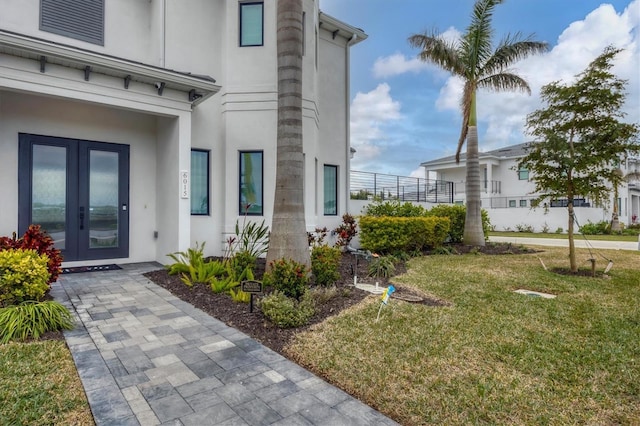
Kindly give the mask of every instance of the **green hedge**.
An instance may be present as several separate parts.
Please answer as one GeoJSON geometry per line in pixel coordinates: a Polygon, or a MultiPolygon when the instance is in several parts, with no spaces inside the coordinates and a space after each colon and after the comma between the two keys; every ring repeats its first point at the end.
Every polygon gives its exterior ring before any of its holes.
{"type": "Polygon", "coordinates": [[[427,247],[437,247],[443,244],[449,232],[450,222],[449,218],[443,217],[378,217],[364,216],[360,218],[359,224],[361,231],[360,243],[363,248],[378,253],[408,252],[425,249],[427,247]]]}
{"type": "MultiPolygon", "coordinates": [[[[456,243],[462,242],[463,238],[466,214],[466,206],[462,205],[456,205],[440,204],[431,208],[427,213],[428,217],[448,217],[451,222],[447,242],[456,243]]],[[[487,210],[482,209],[481,211],[483,232],[485,236],[485,240],[487,240],[491,226],[487,210]]]]}

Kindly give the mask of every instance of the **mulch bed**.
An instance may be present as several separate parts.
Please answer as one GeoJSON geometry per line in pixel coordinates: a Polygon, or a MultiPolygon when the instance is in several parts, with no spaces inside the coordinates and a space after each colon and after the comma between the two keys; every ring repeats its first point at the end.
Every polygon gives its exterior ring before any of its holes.
{"type": "MultiPolygon", "coordinates": [[[[214,294],[206,284],[196,283],[190,288],[183,283],[178,276],[170,276],[164,268],[144,274],[150,280],[166,289],[176,296],[229,325],[245,333],[276,352],[283,353],[283,348],[291,342],[295,335],[358,303],[372,294],[353,287],[354,255],[343,253],[340,265],[340,278],[336,284],[339,296],[333,298],[326,304],[316,307],[316,312],[307,326],[291,329],[281,329],[275,326],[254,306],[254,312],[250,313],[248,304],[233,302],[227,294],[214,294]]],[[[430,306],[441,306],[447,303],[416,294],[410,289],[394,283],[397,299],[420,303],[430,306]]],[[[536,251],[524,247],[510,244],[497,244],[489,243],[484,247],[477,249],[484,254],[511,254],[532,253],[536,251]]],[[[368,277],[368,262],[359,260],[357,272],[360,282],[371,283],[378,280],[380,286],[387,286],[389,280],[383,277],[375,278],[368,277]]],[[[264,260],[259,260],[255,273],[256,279],[261,279],[265,267],[264,260]]],[[[456,244],[455,251],[460,254],[468,253],[472,248],[456,244]]],[[[401,262],[396,265],[395,274],[400,275],[406,271],[405,263],[401,262]]]]}
{"type": "MultiPolygon", "coordinates": [[[[150,280],[166,289],[179,298],[202,310],[208,314],[243,332],[279,353],[283,353],[283,348],[292,340],[295,335],[358,303],[372,294],[353,287],[353,273],[355,268],[354,255],[343,253],[340,265],[340,279],[335,283],[339,296],[332,298],[329,303],[316,307],[316,312],[307,326],[291,329],[281,329],[275,326],[254,306],[254,312],[250,313],[248,304],[233,302],[227,294],[214,294],[206,284],[196,283],[190,289],[176,276],[170,276],[164,268],[144,274],[150,280]]],[[[477,251],[483,254],[493,255],[534,253],[538,251],[523,246],[506,243],[488,243],[483,247],[477,248],[461,245],[450,245],[454,253],[461,254],[477,251]]],[[[446,302],[425,297],[416,293],[410,289],[394,283],[396,290],[394,294],[397,299],[429,306],[444,306],[446,302]]],[[[371,283],[378,281],[380,286],[388,286],[389,280],[383,277],[375,278],[368,277],[368,262],[359,259],[357,271],[359,282],[371,283]]],[[[63,332],[47,332],[37,340],[64,340],[63,332]]],[[[256,278],[261,279],[265,267],[264,260],[259,260],[255,272],[256,278]]],[[[404,262],[396,264],[395,275],[399,275],[407,271],[404,262]]]]}

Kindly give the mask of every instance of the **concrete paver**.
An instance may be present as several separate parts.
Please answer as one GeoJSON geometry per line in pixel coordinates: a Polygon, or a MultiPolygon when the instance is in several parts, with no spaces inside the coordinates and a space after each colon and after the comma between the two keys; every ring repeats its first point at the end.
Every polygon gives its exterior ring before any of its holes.
{"type": "Polygon", "coordinates": [[[67,306],[76,317],[77,327],[64,334],[75,362],[97,425],[356,425],[396,425],[393,421],[247,336],[177,298],[145,278],[142,274],[160,267],[157,263],[123,264],[122,270],[69,274],[62,275],[52,288],[54,298],[67,306]]]}

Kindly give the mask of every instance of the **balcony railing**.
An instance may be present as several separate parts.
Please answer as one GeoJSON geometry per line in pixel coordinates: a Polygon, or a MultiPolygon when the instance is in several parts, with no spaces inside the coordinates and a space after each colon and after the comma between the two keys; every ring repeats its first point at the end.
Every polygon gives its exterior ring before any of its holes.
{"type": "MultiPolygon", "coordinates": [[[[481,192],[485,193],[496,194],[501,194],[501,181],[495,181],[493,180],[489,181],[483,180],[485,181],[481,181],[481,192]]],[[[455,194],[464,194],[466,191],[465,182],[458,182],[454,183],[455,194]]]]}
{"type": "Polygon", "coordinates": [[[446,203],[453,203],[453,192],[454,186],[453,182],[392,175],[368,172],[354,171],[350,171],[350,198],[354,199],[371,200],[377,198],[384,200],[412,201],[417,202],[446,203]]]}

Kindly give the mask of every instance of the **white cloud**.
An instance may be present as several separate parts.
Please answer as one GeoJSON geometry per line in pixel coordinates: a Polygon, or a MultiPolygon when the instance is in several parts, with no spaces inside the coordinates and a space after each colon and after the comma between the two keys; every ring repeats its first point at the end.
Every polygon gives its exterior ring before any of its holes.
{"type": "MultiPolygon", "coordinates": [[[[417,52],[415,58],[408,57],[401,53],[397,52],[389,56],[383,57],[378,57],[375,62],[373,68],[373,74],[375,78],[384,78],[404,74],[410,72],[415,74],[426,71],[436,74],[436,76],[445,74],[441,69],[436,66],[427,62],[424,62],[417,58],[417,52]]],[[[449,41],[457,42],[461,35],[459,31],[451,27],[440,35],[449,41]]]]}
{"type": "Polygon", "coordinates": [[[383,152],[381,145],[387,138],[384,131],[385,125],[402,119],[400,112],[400,103],[392,98],[390,94],[390,86],[385,83],[381,83],[373,90],[366,93],[357,93],[351,105],[351,144],[357,151],[352,162],[357,169],[358,164],[368,163],[380,156],[383,152]]]}
{"type": "Polygon", "coordinates": [[[400,53],[396,53],[390,56],[377,58],[373,67],[373,73],[375,78],[384,78],[409,72],[417,73],[424,70],[430,69],[432,66],[429,64],[419,60],[418,58],[408,58],[404,55],[400,53]]]}
{"type": "MultiPolygon", "coordinates": [[[[584,20],[572,22],[559,37],[556,45],[547,53],[529,58],[516,64],[512,69],[528,81],[532,91],[532,96],[519,93],[495,93],[482,90],[478,92],[478,113],[480,132],[487,132],[481,136],[481,151],[521,142],[528,138],[524,133],[524,126],[527,114],[543,106],[539,98],[540,87],[554,81],[570,84],[578,74],[610,44],[626,50],[616,58],[613,71],[618,77],[628,80],[626,111],[630,120],[637,121],[640,116],[640,53],[638,37],[638,30],[640,18],[640,0],[633,0],[625,10],[617,13],[611,5],[603,4],[586,16],[584,20]]],[[[436,103],[436,108],[459,111],[459,103],[463,85],[460,79],[450,77],[442,89],[436,103]]]]}

